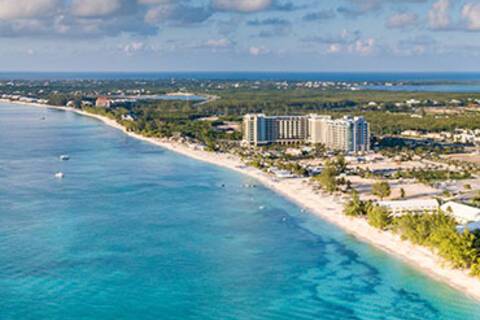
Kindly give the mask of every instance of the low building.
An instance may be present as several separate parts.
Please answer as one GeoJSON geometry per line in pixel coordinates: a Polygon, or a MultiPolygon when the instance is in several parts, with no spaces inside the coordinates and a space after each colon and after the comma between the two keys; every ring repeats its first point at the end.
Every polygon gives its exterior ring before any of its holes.
{"type": "Polygon", "coordinates": [[[464,224],[468,224],[468,223],[480,221],[480,209],[478,208],[459,203],[451,201],[446,203],[441,206],[441,210],[446,213],[454,217],[459,223],[464,224]]]}
{"type": "Polygon", "coordinates": [[[282,170],[274,167],[269,169],[269,172],[276,176],[277,178],[282,179],[286,179],[293,178],[296,176],[287,170],[282,170]]]}
{"type": "Polygon", "coordinates": [[[105,108],[110,108],[112,103],[111,99],[108,99],[110,98],[103,96],[101,96],[97,98],[96,103],[96,107],[105,108]]]}
{"type": "Polygon", "coordinates": [[[377,204],[382,207],[386,208],[392,216],[399,216],[410,213],[414,213],[419,214],[436,212],[439,208],[439,204],[437,200],[433,199],[428,199],[426,200],[405,200],[383,201],[379,201],[377,204]]]}

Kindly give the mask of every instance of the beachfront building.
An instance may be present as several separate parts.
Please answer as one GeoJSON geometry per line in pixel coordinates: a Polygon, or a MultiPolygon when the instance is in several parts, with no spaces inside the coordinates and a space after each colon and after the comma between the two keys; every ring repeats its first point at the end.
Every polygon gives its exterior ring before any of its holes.
{"type": "Polygon", "coordinates": [[[370,151],[370,132],[369,125],[363,117],[345,117],[341,119],[334,119],[330,116],[313,115],[303,116],[267,116],[263,114],[248,114],[244,116],[243,123],[244,143],[256,146],[277,143],[285,144],[300,143],[322,144],[330,149],[348,152],[370,151]]]}
{"type": "Polygon", "coordinates": [[[309,132],[308,139],[311,144],[324,144],[327,148],[335,150],[340,150],[348,152],[355,152],[370,151],[370,130],[368,122],[362,117],[354,117],[346,116],[340,119],[334,119],[330,116],[325,116],[311,115],[308,120],[309,126],[309,132]]]}
{"type": "Polygon", "coordinates": [[[389,213],[393,216],[399,216],[410,213],[419,214],[436,212],[439,208],[439,204],[437,200],[433,199],[428,199],[426,200],[403,200],[383,201],[379,201],[377,204],[382,207],[386,208],[389,213]]]}
{"type": "Polygon", "coordinates": [[[96,107],[103,108],[110,108],[112,103],[111,99],[105,96],[101,96],[96,99],[96,104],[95,102],[96,107]]]}
{"type": "Polygon", "coordinates": [[[451,201],[446,203],[441,206],[441,210],[455,218],[458,222],[462,224],[466,224],[480,221],[480,209],[478,208],[459,203],[451,201]]]}
{"type": "Polygon", "coordinates": [[[244,116],[243,124],[244,140],[248,144],[257,146],[275,143],[282,143],[286,144],[304,142],[307,136],[308,124],[307,118],[302,116],[272,116],[270,117],[263,114],[249,114],[244,116]]]}

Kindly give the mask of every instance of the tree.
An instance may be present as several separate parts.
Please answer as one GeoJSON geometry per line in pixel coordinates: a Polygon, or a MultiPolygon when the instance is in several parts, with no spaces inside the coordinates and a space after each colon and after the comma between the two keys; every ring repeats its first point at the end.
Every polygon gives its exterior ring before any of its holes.
{"type": "Polygon", "coordinates": [[[400,198],[403,199],[406,197],[406,193],[403,187],[402,189],[401,187],[400,192],[400,198]]]}
{"type": "Polygon", "coordinates": [[[335,163],[337,174],[345,173],[344,172],[346,171],[347,165],[345,158],[342,154],[340,154],[336,157],[335,162],[335,163]]]}
{"type": "Polygon", "coordinates": [[[351,217],[364,215],[365,213],[365,204],[364,202],[360,200],[359,195],[357,191],[352,192],[352,199],[348,202],[346,204],[344,208],[344,214],[347,216],[351,216],[351,217]]]}
{"type": "Polygon", "coordinates": [[[379,206],[372,206],[368,209],[367,216],[368,223],[372,226],[381,230],[384,230],[391,224],[392,220],[389,213],[386,208],[379,206]]]}
{"type": "Polygon", "coordinates": [[[331,162],[327,161],[321,174],[317,178],[317,179],[325,190],[331,193],[335,192],[337,189],[337,185],[336,176],[337,172],[335,167],[331,162]]]}
{"type": "Polygon", "coordinates": [[[382,200],[386,197],[390,196],[391,192],[391,189],[389,184],[387,183],[389,182],[382,181],[374,184],[373,183],[372,189],[372,193],[376,196],[380,198],[382,200]]]}

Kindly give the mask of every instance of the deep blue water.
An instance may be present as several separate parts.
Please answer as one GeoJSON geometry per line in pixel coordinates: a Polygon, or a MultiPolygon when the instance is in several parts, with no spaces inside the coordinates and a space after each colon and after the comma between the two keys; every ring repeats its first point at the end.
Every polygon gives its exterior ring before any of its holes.
{"type": "Polygon", "coordinates": [[[480,319],[480,305],[447,286],[432,280],[396,259],[358,241],[261,186],[253,189],[241,188],[244,183],[256,183],[239,174],[189,159],[130,138],[94,120],[65,112],[0,104],[0,319],[176,319],[449,319],[480,319]],[[60,170],[66,173],[64,180],[56,180],[53,175],[60,170]],[[59,162],[59,154],[70,154],[71,161],[59,162]]]}
{"type": "Polygon", "coordinates": [[[0,79],[8,80],[13,79],[46,80],[64,80],[81,79],[100,80],[135,79],[154,80],[169,79],[173,78],[177,79],[220,80],[266,80],[281,81],[285,80],[296,81],[335,81],[358,82],[366,81],[373,82],[377,81],[381,82],[418,81],[439,81],[480,82],[480,72],[372,72],[67,72],[0,72],[0,79]]]}

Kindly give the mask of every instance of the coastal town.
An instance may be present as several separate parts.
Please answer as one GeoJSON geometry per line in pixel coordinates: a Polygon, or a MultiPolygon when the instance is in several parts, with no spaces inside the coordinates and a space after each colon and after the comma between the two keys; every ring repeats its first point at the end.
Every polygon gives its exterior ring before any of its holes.
{"type": "MultiPolygon", "coordinates": [[[[389,251],[403,248],[405,256],[411,248],[408,244],[399,245],[399,241],[428,248],[434,253],[433,260],[439,259],[452,268],[477,276],[480,274],[480,191],[480,127],[456,127],[452,130],[407,129],[382,135],[377,128],[379,124],[371,120],[370,109],[384,108],[386,103],[369,101],[362,104],[363,114],[354,111],[332,114],[327,108],[325,113],[284,114],[245,113],[235,117],[227,117],[218,112],[203,114],[178,123],[174,127],[166,126],[165,113],[183,113],[167,109],[176,106],[198,110],[222,101],[222,92],[185,91],[163,92],[152,89],[128,89],[121,92],[108,92],[98,95],[76,93],[70,100],[68,94],[58,92],[48,95],[23,94],[17,87],[15,94],[1,93],[0,98],[5,102],[60,108],[95,117],[134,136],[190,156],[248,174],[291,198],[303,207],[316,212],[378,246],[390,243],[389,251]],[[367,235],[366,225],[383,233],[375,240],[367,235]],[[155,107],[169,112],[151,113],[155,107]],[[147,111],[151,120],[144,120],[147,111]]],[[[441,122],[456,116],[462,121],[465,114],[477,113],[478,99],[473,96],[458,100],[447,99],[443,101],[407,99],[403,102],[389,103],[408,115],[412,123],[431,117],[441,122]]],[[[476,287],[463,288],[476,295],[476,287]]],[[[446,278],[438,268],[438,276],[446,278]]]]}

